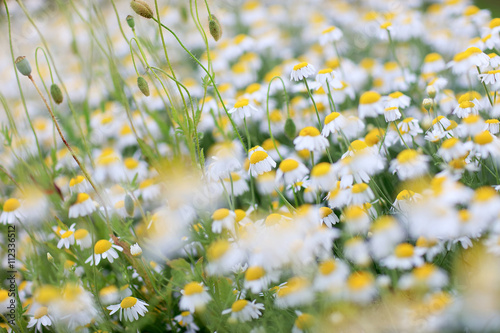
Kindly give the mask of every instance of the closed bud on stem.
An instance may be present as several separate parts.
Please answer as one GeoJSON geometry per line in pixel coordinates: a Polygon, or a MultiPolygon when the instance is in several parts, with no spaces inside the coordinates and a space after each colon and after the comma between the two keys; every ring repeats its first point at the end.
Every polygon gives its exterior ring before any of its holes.
{"type": "Polygon", "coordinates": [[[134,16],[128,15],[126,18],[127,23],[131,29],[134,29],[135,27],[135,21],[133,17],[134,16]]]}
{"type": "Polygon", "coordinates": [[[422,106],[428,111],[430,110],[433,104],[433,102],[431,98],[425,98],[422,103],[422,106]]]}
{"type": "Polygon", "coordinates": [[[131,7],[135,13],[145,18],[149,19],[153,18],[154,14],[154,13],[149,4],[144,1],[140,0],[132,0],[130,4],[131,7]]]}
{"type": "Polygon", "coordinates": [[[222,28],[220,23],[218,19],[212,14],[209,17],[209,29],[211,36],[215,39],[213,40],[217,41],[221,38],[222,34],[222,28]]]}
{"type": "Polygon", "coordinates": [[[146,80],[141,76],[140,75],[137,79],[137,84],[140,90],[145,96],[149,96],[150,94],[149,86],[146,80]]]}
{"type": "Polygon", "coordinates": [[[48,252],[47,253],[47,260],[52,263],[54,262],[54,259],[52,255],[48,252]]]}
{"type": "Polygon", "coordinates": [[[292,118],[288,117],[286,121],[284,131],[286,136],[290,139],[294,139],[296,135],[296,126],[292,118]]]}
{"type": "Polygon", "coordinates": [[[125,209],[127,213],[129,216],[133,216],[134,215],[135,205],[133,200],[130,195],[127,194],[125,197],[124,202],[125,209]]]}
{"type": "Polygon", "coordinates": [[[63,95],[61,90],[57,84],[53,83],[50,88],[50,92],[53,99],[56,104],[61,104],[63,100],[63,95]]]}
{"type": "Polygon", "coordinates": [[[28,61],[25,56],[19,56],[15,61],[16,67],[21,74],[25,76],[30,76],[32,70],[30,65],[28,61]]]}
{"type": "Polygon", "coordinates": [[[434,99],[436,96],[436,89],[432,86],[428,86],[426,89],[426,91],[428,95],[431,99],[434,99]]]}

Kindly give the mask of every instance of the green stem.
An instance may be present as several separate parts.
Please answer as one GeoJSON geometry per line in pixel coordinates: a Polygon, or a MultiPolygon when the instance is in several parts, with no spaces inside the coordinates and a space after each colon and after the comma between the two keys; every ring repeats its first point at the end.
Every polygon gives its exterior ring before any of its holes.
{"type": "MultiPolygon", "coordinates": [[[[489,92],[489,90],[483,80],[482,83],[483,86],[489,101],[492,107],[493,105],[494,107],[494,105],[493,101],[489,92]]],[[[482,74],[480,69],[477,65],[476,67],[479,75],[482,74]]]]}
{"type": "Polygon", "coordinates": [[[322,125],[318,109],[314,99],[310,91],[306,78],[303,78],[303,80],[305,84],[307,92],[313,104],[317,117],[318,122],[318,126],[321,132],[322,128],[322,125]]]}

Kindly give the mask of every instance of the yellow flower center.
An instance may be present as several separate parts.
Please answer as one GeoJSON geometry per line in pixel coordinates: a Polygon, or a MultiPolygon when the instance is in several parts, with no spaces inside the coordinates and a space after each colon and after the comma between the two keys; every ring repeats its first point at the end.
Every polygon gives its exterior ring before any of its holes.
{"type": "Polygon", "coordinates": [[[132,170],[137,168],[139,164],[139,161],[133,158],[127,158],[124,160],[124,164],[127,169],[132,170]]]}
{"type": "Polygon", "coordinates": [[[246,89],[245,92],[249,94],[251,94],[259,90],[260,90],[261,86],[261,85],[257,83],[252,83],[254,84],[250,84],[246,89]]]}
{"type": "Polygon", "coordinates": [[[384,23],[380,25],[381,30],[382,29],[386,29],[391,26],[392,26],[392,23],[390,22],[384,22],[384,23]]]}
{"type": "Polygon", "coordinates": [[[121,128],[120,133],[120,135],[123,136],[128,135],[132,133],[132,130],[130,126],[126,125],[125,125],[121,128]]]}
{"type": "Polygon", "coordinates": [[[184,286],[184,295],[189,296],[195,294],[199,294],[203,292],[203,286],[200,284],[196,282],[190,282],[184,286]]]}
{"type": "Polygon", "coordinates": [[[213,213],[212,218],[213,220],[218,221],[216,220],[221,220],[229,216],[230,212],[229,210],[225,208],[222,208],[217,210],[213,213]]]}
{"type": "Polygon", "coordinates": [[[395,250],[395,255],[399,258],[407,258],[412,257],[414,253],[414,246],[408,243],[402,243],[397,246],[395,250]]]}
{"type": "Polygon", "coordinates": [[[410,190],[402,190],[397,196],[397,200],[406,200],[410,199],[414,196],[415,192],[410,190]]]}
{"type": "Polygon", "coordinates": [[[320,177],[325,175],[329,173],[331,166],[329,163],[325,162],[321,162],[314,166],[312,170],[311,171],[311,176],[314,177],[320,177]]]}
{"type": "Polygon", "coordinates": [[[367,190],[368,188],[368,184],[364,183],[361,183],[353,185],[351,189],[352,193],[361,193],[367,190]]]}
{"type": "Polygon", "coordinates": [[[73,235],[74,232],[70,230],[69,230],[65,232],[61,235],[61,238],[68,238],[73,235]]]}
{"type": "Polygon", "coordinates": [[[485,121],[485,123],[490,124],[496,124],[500,123],[500,121],[497,119],[489,119],[485,121]]]}
{"type": "Polygon", "coordinates": [[[95,254],[101,254],[107,251],[112,247],[112,243],[109,241],[104,239],[102,240],[97,241],[94,247],[95,254]]]}
{"type": "Polygon", "coordinates": [[[79,204],[83,202],[84,202],[90,198],[88,194],[84,193],[78,193],[77,198],[75,202],[75,204],[79,204]]]}
{"type": "Polygon", "coordinates": [[[313,316],[309,314],[304,313],[300,315],[299,315],[297,319],[295,321],[295,326],[299,329],[303,331],[307,330],[313,326],[314,324],[314,318],[313,316]]]}
{"type": "Polygon", "coordinates": [[[271,226],[276,224],[281,221],[282,217],[282,215],[276,213],[272,213],[266,217],[265,222],[266,226],[271,226]]]}
{"type": "Polygon", "coordinates": [[[3,207],[3,211],[6,212],[11,212],[16,210],[20,207],[20,203],[17,199],[13,198],[9,198],[11,199],[6,200],[3,207]]]}
{"type": "Polygon", "coordinates": [[[496,191],[491,187],[489,186],[483,186],[478,188],[476,188],[474,196],[474,200],[479,201],[487,201],[491,199],[497,195],[496,191]]]}
{"type": "Polygon", "coordinates": [[[8,291],[4,289],[0,289],[0,302],[2,302],[6,300],[7,300],[8,296],[8,291]]]}
{"type": "Polygon", "coordinates": [[[228,241],[224,240],[218,240],[213,243],[208,247],[207,252],[207,256],[209,260],[216,260],[220,258],[228,251],[230,247],[230,243],[228,241]]]}
{"type": "Polygon", "coordinates": [[[328,216],[333,213],[333,210],[328,207],[320,207],[319,211],[320,213],[320,217],[323,218],[327,217],[328,216]]]}
{"type": "Polygon", "coordinates": [[[235,103],[234,108],[239,108],[244,107],[249,105],[249,99],[243,98],[239,100],[235,103]]]}
{"type": "Polygon", "coordinates": [[[482,53],[482,50],[476,47],[469,47],[465,52],[469,54],[470,55],[478,54],[482,53]]]}
{"type": "Polygon", "coordinates": [[[408,149],[404,150],[397,155],[397,159],[399,163],[409,163],[415,161],[419,154],[416,150],[411,149],[408,149]]]}
{"type": "Polygon", "coordinates": [[[231,311],[234,312],[239,312],[245,308],[248,303],[248,301],[243,299],[241,299],[234,302],[231,307],[231,311]]]}
{"type": "Polygon", "coordinates": [[[318,266],[319,270],[322,275],[328,275],[332,273],[336,268],[336,264],[335,260],[330,260],[323,262],[318,266]]]}
{"type": "Polygon", "coordinates": [[[474,137],[474,142],[477,144],[482,145],[486,145],[492,142],[493,141],[493,137],[490,133],[489,131],[483,131],[482,133],[478,134],[474,137]]]}
{"type": "Polygon", "coordinates": [[[373,128],[365,137],[365,142],[369,147],[376,145],[384,136],[385,131],[383,129],[377,128],[373,128]]]}
{"type": "Polygon", "coordinates": [[[396,221],[393,217],[389,216],[381,216],[372,224],[371,229],[373,231],[377,231],[386,230],[390,228],[395,225],[396,225],[396,221]]]}
{"type": "Polygon", "coordinates": [[[139,186],[140,189],[143,189],[148,187],[154,185],[155,182],[154,179],[147,179],[143,181],[142,181],[139,186]]]}
{"type": "Polygon", "coordinates": [[[264,160],[268,157],[268,154],[264,151],[255,151],[250,157],[250,162],[251,164],[255,164],[260,162],[264,160]]]}
{"type": "Polygon", "coordinates": [[[380,94],[374,91],[370,91],[363,93],[360,98],[360,104],[366,105],[367,104],[372,104],[377,102],[380,100],[381,96],[380,94]]]}
{"type": "Polygon", "coordinates": [[[321,32],[323,33],[321,34],[326,34],[335,30],[337,28],[334,26],[330,26],[332,27],[329,27],[321,32]]]}
{"type": "Polygon", "coordinates": [[[421,280],[425,280],[429,278],[436,270],[436,268],[433,264],[429,263],[425,263],[425,264],[419,267],[417,267],[413,270],[413,274],[417,279],[421,280]]]}
{"type": "Polygon", "coordinates": [[[472,5],[470,6],[469,6],[465,9],[464,14],[466,16],[471,16],[479,12],[481,10],[476,6],[472,5]]]}
{"type": "Polygon", "coordinates": [[[453,137],[453,138],[446,139],[442,144],[442,148],[447,149],[449,149],[455,146],[460,140],[457,138],[453,137]]]}
{"type": "Polygon", "coordinates": [[[305,288],[308,284],[307,279],[306,279],[302,277],[293,277],[288,280],[286,285],[280,289],[278,290],[277,295],[279,297],[284,297],[305,288]]]}
{"type": "Polygon", "coordinates": [[[240,222],[242,219],[246,217],[246,212],[240,209],[236,209],[235,212],[235,220],[236,222],[240,222]]]}
{"type": "Polygon", "coordinates": [[[461,103],[460,104],[459,106],[461,109],[472,108],[476,105],[473,102],[469,101],[465,101],[461,103]]]}
{"type": "Polygon", "coordinates": [[[71,187],[72,187],[83,182],[86,179],[83,176],[79,175],[75,177],[70,180],[69,185],[71,187]]]}
{"type": "Polygon", "coordinates": [[[391,61],[384,64],[384,69],[388,71],[393,71],[397,69],[398,69],[398,65],[397,62],[391,61]]]}
{"type": "Polygon", "coordinates": [[[74,234],[75,240],[80,240],[85,238],[90,233],[85,229],[77,229],[74,234]]]}
{"type": "Polygon", "coordinates": [[[346,220],[355,220],[360,218],[366,215],[362,207],[363,206],[353,205],[355,206],[350,206],[345,208],[344,211],[344,215],[346,220]]]}
{"type": "Polygon", "coordinates": [[[500,18],[495,18],[490,21],[489,28],[492,29],[496,27],[500,26],[500,18]]]}
{"type": "Polygon", "coordinates": [[[352,274],[348,277],[347,282],[349,289],[356,291],[359,291],[367,287],[372,284],[373,280],[373,276],[368,272],[362,271],[358,272],[356,272],[352,274]]]}
{"type": "Polygon", "coordinates": [[[134,306],[137,302],[137,298],[133,297],[125,297],[120,304],[120,307],[124,309],[130,308],[134,306]]]}
{"type": "Polygon", "coordinates": [[[330,123],[330,122],[334,120],[340,116],[340,113],[336,112],[334,112],[330,114],[325,118],[325,125],[330,123]]]}
{"type": "Polygon", "coordinates": [[[35,311],[34,316],[35,319],[38,319],[48,314],[48,312],[47,307],[40,307],[35,311]]]}
{"type": "Polygon", "coordinates": [[[251,266],[253,267],[249,267],[245,273],[245,280],[249,281],[253,281],[257,280],[261,278],[265,275],[265,271],[262,267],[258,266],[251,266]]]}
{"type": "Polygon", "coordinates": [[[437,53],[430,53],[425,57],[424,62],[427,63],[438,61],[442,59],[441,55],[437,53]]]}
{"type": "Polygon", "coordinates": [[[289,172],[295,170],[299,165],[298,161],[297,161],[293,159],[286,159],[281,162],[279,167],[281,171],[286,172],[284,173],[289,172]]]}
{"type": "MultiPolygon", "coordinates": [[[[58,289],[54,287],[49,285],[44,285],[46,286],[42,286],[36,290],[35,295],[35,299],[38,303],[43,304],[47,304],[56,299],[60,298],[60,293],[58,289]]],[[[2,292],[0,289],[0,303],[2,300],[2,292]]]]}
{"type": "Polygon", "coordinates": [[[368,146],[364,141],[358,140],[354,140],[356,141],[351,142],[349,149],[352,151],[359,151],[364,149],[368,147],[368,146]]]}
{"type": "Polygon", "coordinates": [[[399,98],[403,96],[403,93],[402,93],[398,91],[395,92],[390,94],[389,93],[389,97],[393,99],[395,99],[399,98]]]}
{"type": "Polygon", "coordinates": [[[303,68],[309,65],[308,64],[307,62],[302,62],[298,64],[293,67],[294,72],[295,71],[303,68]]]}
{"type": "Polygon", "coordinates": [[[311,126],[303,128],[300,132],[299,135],[300,136],[310,136],[315,137],[320,135],[320,131],[316,128],[311,126]]]}
{"type": "Polygon", "coordinates": [[[330,68],[326,68],[321,70],[317,73],[320,74],[327,74],[332,72],[334,70],[330,68]]]}
{"type": "Polygon", "coordinates": [[[270,113],[269,117],[272,122],[278,122],[282,120],[283,120],[283,116],[281,112],[279,110],[275,110],[270,113]]]}

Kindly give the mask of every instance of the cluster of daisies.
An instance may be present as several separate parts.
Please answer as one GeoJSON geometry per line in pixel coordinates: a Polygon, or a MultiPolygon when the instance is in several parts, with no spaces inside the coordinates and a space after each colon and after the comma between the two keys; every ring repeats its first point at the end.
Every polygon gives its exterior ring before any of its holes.
{"type": "Polygon", "coordinates": [[[42,3],[5,3],[10,32],[32,24],[34,33],[19,41],[10,35],[0,41],[2,47],[25,51],[31,74],[6,52],[1,58],[0,73],[7,83],[0,97],[5,112],[0,115],[3,144],[0,148],[0,230],[2,269],[15,271],[17,289],[13,294],[5,278],[0,286],[0,327],[10,332],[66,332],[240,331],[249,332],[378,331],[449,331],[492,332],[500,330],[500,258],[500,95],[500,20],[467,0],[355,1],[290,1],[240,0],[233,2],[171,0],[168,6],[140,0],[125,3],[103,2],[90,11],[83,4],[57,5],[50,11],[59,13],[50,26],[45,25],[47,14],[42,3]],[[17,304],[15,321],[9,321],[9,304],[17,304]]]}

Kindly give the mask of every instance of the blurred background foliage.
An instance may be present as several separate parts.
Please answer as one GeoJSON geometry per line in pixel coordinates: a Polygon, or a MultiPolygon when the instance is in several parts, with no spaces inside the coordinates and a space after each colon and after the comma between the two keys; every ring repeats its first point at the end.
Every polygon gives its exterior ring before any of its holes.
{"type": "Polygon", "coordinates": [[[500,1],[498,0],[476,0],[475,2],[478,7],[487,9],[491,10],[493,18],[494,17],[499,17],[500,15],[500,1]]]}

